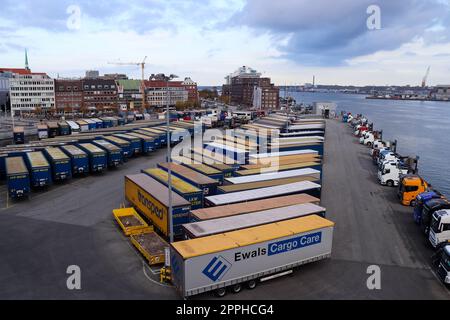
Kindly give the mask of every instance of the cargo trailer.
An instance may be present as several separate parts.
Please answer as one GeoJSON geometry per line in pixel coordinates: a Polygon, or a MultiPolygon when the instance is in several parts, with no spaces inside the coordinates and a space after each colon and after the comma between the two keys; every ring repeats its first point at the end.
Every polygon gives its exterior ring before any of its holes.
{"type": "Polygon", "coordinates": [[[240,192],[250,190],[258,189],[275,186],[279,186],[297,182],[308,181],[314,182],[316,183],[320,183],[320,179],[313,176],[297,176],[295,177],[291,177],[273,180],[270,180],[253,182],[237,184],[230,184],[217,187],[217,194],[231,193],[236,192],[240,192]]]}
{"type": "Polygon", "coordinates": [[[303,193],[306,193],[319,198],[321,193],[321,185],[310,181],[304,181],[287,184],[263,188],[239,192],[211,196],[205,197],[205,206],[216,206],[261,199],[271,198],[284,195],[303,193]]]}
{"type": "Polygon", "coordinates": [[[209,166],[212,164],[225,164],[229,166],[233,169],[233,172],[240,168],[241,163],[226,155],[219,153],[212,152],[203,148],[193,147],[192,152],[191,158],[196,159],[202,159],[203,163],[209,166]]]}
{"type": "Polygon", "coordinates": [[[96,128],[96,122],[94,120],[90,119],[83,119],[83,121],[85,121],[88,125],[88,129],[91,130],[95,130],[96,128]]]}
{"type": "MultiPolygon", "coordinates": [[[[174,191],[185,199],[191,203],[191,209],[197,209],[203,207],[203,190],[196,187],[181,179],[174,175],[171,175],[171,186],[173,191],[174,191]]],[[[142,173],[146,174],[150,176],[158,181],[168,187],[168,178],[169,180],[168,172],[162,169],[158,168],[148,169],[142,170],[142,173]]]]}
{"type": "Polygon", "coordinates": [[[251,201],[223,206],[212,207],[194,210],[190,211],[190,219],[192,222],[201,221],[220,218],[260,211],[307,203],[319,204],[320,199],[306,194],[295,194],[293,195],[283,196],[267,199],[251,201]]]}
{"type": "MultiPolygon", "coordinates": [[[[171,173],[181,179],[204,191],[203,192],[204,196],[212,195],[216,194],[217,188],[219,182],[189,168],[179,164],[173,163],[171,165],[171,173]]],[[[168,163],[158,163],[157,166],[163,170],[168,171],[168,163]]]]}
{"type": "Polygon", "coordinates": [[[249,289],[255,288],[258,282],[289,273],[296,267],[327,258],[331,256],[334,223],[328,220],[315,215],[303,217],[226,233],[212,236],[171,243],[171,259],[172,281],[178,293],[183,297],[187,297],[215,290],[217,295],[224,296],[228,287],[235,293],[239,292],[245,283],[249,289]]]}
{"type": "Polygon", "coordinates": [[[308,162],[318,162],[323,159],[318,155],[306,154],[304,155],[296,155],[276,157],[271,157],[259,159],[250,164],[240,166],[240,169],[260,169],[270,167],[276,165],[284,165],[301,163],[308,162]]]}
{"type": "Polygon", "coordinates": [[[317,136],[324,137],[325,135],[325,131],[323,130],[311,130],[309,131],[301,131],[297,132],[281,133],[279,134],[280,138],[293,137],[306,137],[317,136]]]}
{"type": "Polygon", "coordinates": [[[79,120],[75,122],[79,125],[80,129],[80,132],[88,132],[89,130],[89,125],[86,121],[82,120],[79,120]]]}
{"type": "Polygon", "coordinates": [[[96,129],[100,129],[103,128],[103,124],[102,120],[101,120],[98,118],[92,118],[92,120],[96,122],[96,129]]]}
{"type": "Polygon", "coordinates": [[[223,172],[208,166],[204,164],[196,163],[193,161],[188,161],[191,159],[187,158],[186,161],[182,161],[182,165],[187,167],[204,175],[219,182],[219,184],[222,184],[224,180],[224,176],[223,172]]]}
{"type": "Polygon", "coordinates": [[[315,204],[309,203],[301,204],[277,208],[237,215],[209,220],[188,223],[183,225],[183,231],[186,239],[192,239],[220,234],[252,227],[269,224],[281,221],[298,218],[311,215],[318,215],[325,218],[326,214],[326,209],[315,204]]]}
{"type": "MultiPolygon", "coordinates": [[[[169,203],[168,188],[164,185],[156,180],[145,174],[125,175],[125,194],[126,200],[130,203],[142,214],[151,221],[154,227],[167,237],[169,237],[169,226],[168,213],[169,203]]],[[[178,237],[182,237],[182,230],[181,225],[189,222],[189,217],[190,203],[186,200],[174,192],[172,192],[172,211],[174,236],[178,237]]]]}
{"type": "Polygon", "coordinates": [[[80,126],[74,121],[68,121],[70,120],[66,121],[67,123],[70,127],[71,134],[72,134],[80,132],[80,126]]]}
{"type": "Polygon", "coordinates": [[[233,169],[233,166],[225,164],[217,163],[211,163],[206,165],[209,167],[211,167],[223,173],[224,179],[227,178],[228,178],[233,176],[235,171],[236,171],[234,167],[233,169]]]}
{"type": "Polygon", "coordinates": [[[49,138],[53,138],[59,135],[59,129],[58,122],[54,121],[49,121],[48,123],[47,121],[48,132],[48,136],[49,138]]]}
{"type": "Polygon", "coordinates": [[[40,124],[37,126],[37,130],[38,138],[39,140],[43,139],[47,139],[49,137],[48,132],[48,126],[45,124],[40,124]]]}
{"type": "Polygon", "coordinates": [[[269,167],[264,168],[264,172],[261,168],[254,169],[242,170],[238,170],[234,173],[236,177],[245,176],[252,176],[257,175],[262,173],[270,173],[288,171],[292,171],[302,169],[313,169],[317,171],[322,172],[322,164],[320,160],[315,162],[310,162],[296,163],[292,164],[269,167]]]}
{"type": "Polygon", "coordinates": [[[24,144],[25,142],[25,135],[24,128],[20,126],[18,126],[13,128],[13,138],[14,144],[24,144]]]}
{"type": "Polygon", "coordinates": [[[85,152],[86,152],[89,158],[89,171],[92,172],[100,172],[104,171],[107,167],[107,153],[101,148],[91,143],[81,143],[77,145],[81,149],[85,152]]]}
{"type": "Polygon", "coordinates": [[[265,181],[281,179],[292,177],[305,176],[313,177],[317,180],[320,180],[321,171],[315,169],[309,168],[304,168],[302,169],[296,169],[285,171],[279,171],[249,175],[243,176],[233,177],[225,179],[228,183],[237,184],[248,183],[265,181]]]}
{"type": "Polygon", "coordinates": [[[71,159],[72,170],[72,174],[84,174],[89,173],[89,158],[86,152],[85,152],[79,148],[73,145],[64,145],[66,146],[61,146],[61,150],[67,154],[71,159]]]}
{"type": "Polygon", "coordinates": [[[303,150],[307,150],[311,149],[317,151],[322,157],[324,149],[323,146],[323,142],[300,142],[298,143],[287,144],[269,143],[268,148],[268,149],[272,151],[276,150],[278,152],[292,151],[303,150]]]}
{"type": "Polygon", "coordinates": [[[280,157],[296,155],[314,155],[319,156],[319,155],[318,151],[310,149],[304,149],[300,150],[295,150],[279,152],[273,152],[265,153],[253,154],[249,156],[249,162],[254,164],[258,163],[259,159],[264,159],[269,158],[280,157]]]}
{"type": "Polygon", "coordinates": [[[8,153],[4,152],[6,153],[0,153],[0,179],[5,179],[6,177],[6,163],[5,161],[8,156],[8,153]]]}
{"type": "MultiPolygon", "coordinates": [[[[144,131],[158,136],[160,140],[161,146],[166,145],[167,145],[167,132],[165,131],[159,130],[155,128],[142,128],[138,131],[144,131]]],[[[140,132],[142,133],[144,132],[140,132]]]]}
{"type": "Polygon", "coordinates": [[[204,149],[205,149],[209,152],[221,154],[225,155],[242,164],[245,164],[248,158],[250,153],[247,150],[238,148],[215,142],[210,142],[212,143],[205,143],[204,145],[204,149]]]}
{"type": "Polygon", "coordinates": [[[53,181],[63,181],[71,178],[72,174],[71,169],[72,171],[71,161],[70,157],[65,154],[60,148],[56,147],[48,147],[44,149],[44,154],[49,162],[51,167],[53,181]]]}
{"type": "Polygon", "coordinates": [[[112,119],[108,117],[101,117],[100,120],[102,121],[103,127],[104,128],[109,128],[114,126],[113,119],[112,119]]]}
{"type": "Polygon", "coordinates": [[[107,157],[107,163],[108,167],[116,167],[123,163],[123,158],[122,149],[119,147],[105,140],[100,139],[98,140],[93,140],[92,143],[106,151],[107,157]]]}
{"type": "Polygon", "coordinates": [[[63,136],[72,134],[71,133],[71,132],[69,124],[65,121],[60,121],[59,120],[58,125],[59,130],[58,128],[59,135],[63,136]]]}
{"type": "Polygon", "coordinates": [[[156,148],[155,143],[155,139],[149,136],[144,135],[136,132],[129,132],[125,135],[140,139],[142,153],[147,154],[155,150],[156,148]]]}
{"type": "Polygon", "coordinates": [[[29,172],[22,157],[7,157],[5,160],[6,174],[7,180],[8,194],[10,198],[15,199],[24,197],[28,195],[30,191],[30,177],[29,172]]]}
{"type": "Polygon", "coordinates": [[[139,133],[138,134],[146,136],[152,138],[153,140],[154,145],[155,149],[158,148],[162,147],[163,143],[162,142],[161,135],[155,133],[151,133],[147,131],[141,129],[137,129],[131,132],[135,133],[139,133]]]}
{"type": "Polygon", "coordinates": [[[120,139],[127,141],[130,143],[131,156],[137,155],[142,153],[142,146],[141,139],[137,137],[126,134],[125,134],[119,133],[121,134],[114,134],[113,136],[120,139]]]}
{"type": "Polygon", "coordinates": [[[124,161],[132,156],[131,144],[129,141],[113,136],[104,136],[104,140],[105,140],[121,148],[124,159],[124,161]]]}
{"type": "Polygon", "coordinates": [[[41,151],[36,151],[32,152],[27,152],[25,155],[25,162],[27,166],[30,173],[30,183],[32,187],[44,187],[50,185],[52,180],[51,181],[52,173],[51,168],[49,163],[41,151]]]}

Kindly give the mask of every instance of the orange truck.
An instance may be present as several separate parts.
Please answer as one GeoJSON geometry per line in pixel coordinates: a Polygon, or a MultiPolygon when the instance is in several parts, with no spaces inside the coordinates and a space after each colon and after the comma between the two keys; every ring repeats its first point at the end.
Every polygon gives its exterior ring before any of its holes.
{"type": "Polygon", "coordinates": [[[430,185],[421,177],[417,175],[405,175],[400,178],[398,193],[398,196],[402,204],[406,206],[416,206],[416,197],[421,193],[425,192],[429,189],[430,185]]]}

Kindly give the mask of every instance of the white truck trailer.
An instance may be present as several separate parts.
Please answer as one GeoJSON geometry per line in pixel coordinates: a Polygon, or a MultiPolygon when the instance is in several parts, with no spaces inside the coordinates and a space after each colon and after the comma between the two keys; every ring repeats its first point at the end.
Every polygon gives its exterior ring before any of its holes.
{"type": "Polygon", "coordinates": [[[181,296],[187,297],[214,290],[218,296],[225,296],[228,287],[235,293],[241,291],[243,283],[250,289],[254,289],[259,281],[263,281],[292,272],[294,268],[307,263],[327,258],[331,256],[334,223],[316,215],[299,218],[206,237],[171,243],[170,261],[172,273],[172,281],[181,296]]]}

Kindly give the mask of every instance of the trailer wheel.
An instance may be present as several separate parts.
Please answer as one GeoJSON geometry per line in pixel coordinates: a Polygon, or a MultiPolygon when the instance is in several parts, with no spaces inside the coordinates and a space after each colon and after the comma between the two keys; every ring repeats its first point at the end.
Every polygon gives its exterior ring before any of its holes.
{"type": "Polygon", "coordinates": [[[251,290],[255,288],[256,288],[257,284],[256,280],[251,280],[247,282],[247,288],[251,290]]]}
{"type": "Polygon", "coordinates": [[[387,186],[392,187],[394,186],[394,182],[391,180],[389,180],[386,182],[387,186]]]}
{"type": "Polygon", "coordinates": [[[216,296],[221,298],[225,296],[226,294],[226,288],[217,288],[215,292],[216,296]]]}
{"type": "Polygon", "coordinates": [[[240,284],[235,284],[232,288],[232,292],[236,294],[240,292],[242,289],[242,285],[240,284]]]}
{"type": "Polygon", "coordinates": [[[410,206],[415,207],[417,203],[417,201],[415,200],[411,200],[410,202],[410,206]]]}
{"type": "Polygon", "coordinates": [[[368,147],[371,147],[372,145],[371,141],[370,143],[369,141],[367,144],[368,147]]]}

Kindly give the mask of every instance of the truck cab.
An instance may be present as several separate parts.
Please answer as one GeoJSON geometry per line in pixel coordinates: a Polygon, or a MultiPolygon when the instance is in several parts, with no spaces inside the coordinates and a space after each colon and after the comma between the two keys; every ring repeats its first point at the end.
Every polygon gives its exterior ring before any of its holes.
{"type": "Polygon", "coordinates": [[[383,162],[388,161],[394,161],[399,159],[398,154],[397,154],[394,152],[389,150],[385,150],[385,151],[380,152],[378,159],[377,164],[381,165],[383,162]]]}
{"type": "Polygon", "coordinates": [[[405,175],[400,178],[398,193],[398,196],[402,204],[406,206],[416,206],[416,197],[423,192],[427,191],[428,187],[428,183],[424,179],[417,175],[405,175]]]}
{"type": "Polygon", "coordinates": [[[440,247],[446,244],[450,244],[450,208],[445,210],[438,210],[433,213],[430,227],[429,238],[430,243],[436,248],[440,247]]]}
{"type": "Polygon", "coordinates": [[[388,161],[383,163],[380,170],[378,172],[378,179],[381,185],[386,185],[390,187],[398,186],[401,175],[406,175],[408,172],[408,168],[404,166],[401,162],[388,161]]]}
{"type": "Polygon", "coordinates": [[[369,152],[370,155],[373,155],[374,151],[377,150],[383,150],[387,148],[385,142],[379,139],[378,139],[374,141],[372,147],[369,152]]]}
{"type": "Polygon", "coordinates": [[[362,135],[361,135],[359,140],[360,144],[364,144],[365,139],[367,139],[371,134],[371,132],[369,131],[364,132],[362,135]]]}
{"type": "Polygon", "coordinates": [[[421,228],[425,235],[428,237],[431,223],[434,212],[441,210],[445,210],[450,209],[450,201],[449,203],[446,199],[440,198],[438,199],[431,199],[423,204],[423,207],[421,219],[421,228]]]}
{"type": "Polygon", "coordinates": [[[450,245],[447,245],[440,249],[439,249],[433,257],[433,263],[434,265],[437,269],[437,274],[438,276],[445,285],[449,286],[450,284],[450,245]]]}
{"type": "Polygon", "coordinates": [[[415,223],[419,225],[421,224],[423,207],[425,203],[432,199],[438,199],[442,197],[443,196],[434,191],[429,191],[421,193],[416,197],[416,204],[413,211],[413,216],[415,223]]]}

